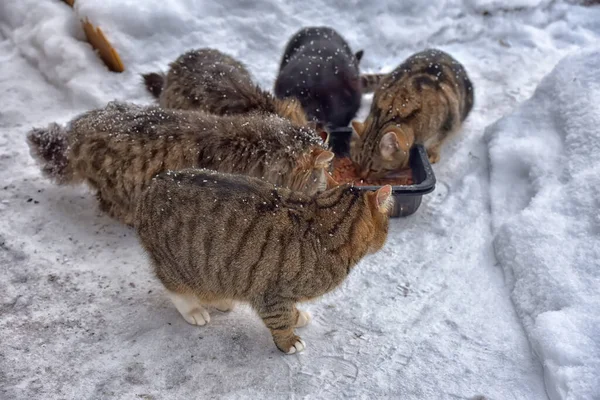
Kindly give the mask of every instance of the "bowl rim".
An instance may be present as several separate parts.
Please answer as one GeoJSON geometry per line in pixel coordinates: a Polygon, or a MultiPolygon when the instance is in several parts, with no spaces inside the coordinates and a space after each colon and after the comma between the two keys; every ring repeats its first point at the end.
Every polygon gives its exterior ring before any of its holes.
{"type": "MultiPolygon", "coordinates": [[[[413,174],[418,170],[423,170],[425,174],[425,179],[421,182],[417,184],[405,185],[392,185],[392,194],[396,196],[412,196],[428,194],[435,190],[436,178],[432,167],[429,161],[426,149],[422,144],[415,144],[411,149],[410,164],[413,174]]],[[[371,191],[375,191],[382,187],[381,185],[374,185],[364,186],[352,185],[360,190],[371,191]]],[[[344,131],[350,130],[353,128],[344,128],[344,131]]]]}

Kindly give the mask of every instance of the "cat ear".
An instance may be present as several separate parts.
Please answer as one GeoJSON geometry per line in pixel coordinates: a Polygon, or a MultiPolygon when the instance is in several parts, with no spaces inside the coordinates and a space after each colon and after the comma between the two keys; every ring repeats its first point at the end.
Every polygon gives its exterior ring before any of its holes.
{"type": "Polygon", "coordinates": [[[307,126],[316,131],[326,145],[328,144],[329,134],[325,126],[322,122],[313,121],[309,121],[307,126]]]}
{"type": "Polygon", "coordinates": [[[326,172],[325,173],[326,175],[327,189],[330,189],[339,186],[339,183],[335,180],[334,179],[330,173],[326,172]]]}
{"type": "Polygon", "coordinates": [[[358,121],[353,120],[351,123],[353,129],[353,133],[352,135],[354,139],[355,139],[359,137],[363,134],[364,130],[364,123],[362,123],[358,121]]]}
{"type": "Polygon", "coordinates": [[[364,52],[363,50],[359,50],[359,51],[355,53],[355,56],[357,63],[361,63],[360,62],[363,56],[364,52]]]}
{"type": "Polygon", "coordinates": [[[328,144],[329,140],[329,133],[326,128],[324,124],[321,122],[316,122],[315,125],[315,129],[320,136],[323,140],[326,145],[328,144]]]}
{"type": "Polygon", "coordinates": [[[322,152],[318,154],[314,160],[314,166],[317,168],[327,168],[329,164],[332,160],[334,157],[334,153],[330,151],[322,151],[322,152]]]}
{"type": "Polygon", "coordinates": [[[396,133],[392,131],[388,131],[390,132],[385,133],[382,138],[379,145],[381,155],[383,159],[389,161],[393,160],[395,154],[400,148],[399,140],[396,133]]]}
{"type": "Polygon", "coordinates": [[[379,212],[383,213],[387,213],[389,211],[393,204],[392,189],[391,185],[385,185],[376,191],[376,206],[379,212]]]}

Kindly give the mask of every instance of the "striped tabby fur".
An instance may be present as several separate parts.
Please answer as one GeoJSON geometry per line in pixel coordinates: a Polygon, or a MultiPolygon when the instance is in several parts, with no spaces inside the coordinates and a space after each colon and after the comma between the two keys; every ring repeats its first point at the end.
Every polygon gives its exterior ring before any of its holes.
{"type": "Polygon", "coordinates": [[[440,146],[450,135],[458,130],[472,108],[474,99],[473,87],[463,66],[447,54],[439,50],[431,49],[413,55],[384,78],[374,95],[370,113],[364,123],[354,121],[352,125],[356,134],[351,146],[351,158],[359,168],[362,177],[381,177],[391,171],[408,167],[410,149],[414,143],[425,144],[431,163],[439,161],[440,146]]]}
{"type": "Polygon", "coordinates": [[[296,309],[296,303],[316,298],[338,287],[358,262],[366,255],[380,250],[386,241],[389,220],[388,211],[392,201],[390,186],[384,186],[376,192],[367,192],[345,185],[311,196],[276,187],[262,180],[245,176],[224,174],[206,170],[188,170],[163,173],[156,177],[141,197],[135,218],[137,231],[142,244],[149,254],[156,274],[166,288],[177,309],[189,323],[201,326],[210,321],[210,317],[204,306],[213,305],[222,310],[230,310],[235,301],[247,302],[253,307],[269,329],[277,347],[288,354],[303,350],[305,343],[294,333],[294,328],[307,324],[310,315],[296,309]]]}
{"type": "Polygon", "coordinates": [[[329,176],[325,170],[334,154],[323,148],[322,140],[310,128],[294,126],[290,121],[273,115],[217,116],[192,111],[166,110],[156,106],[143,107],[113,102],[105,108],[85,113],[71,121],[65,129],[53,123],[46,129],[34,129],[27,135],[32,154],[40,161],[43,172],[61,185],[86,182],[97,191],[101,209],[126,224],[132,224],[136,202],[142,191],[156,174],[166,170],[196,167],[209,168],[225,172],[245,174],[262,178],[272,183],[311,194],[326,188],[329,176]]]}
{"type": "Polygon", "coordinates": [[[307,119],[301,105],[296,99],[292,98],[281,100],[254,84],[250,74],[243,64],[234,58],[215,49],[205,48],[186,52],[171,63],[167,74],[153,73],[143,75],[147,89],[158,99],[161,106],[167,108],[190,110],[199,110],[218,115],[224,115],[245,114],[254,112],[278,115],[300,125],[307,125],[307,119]]]}

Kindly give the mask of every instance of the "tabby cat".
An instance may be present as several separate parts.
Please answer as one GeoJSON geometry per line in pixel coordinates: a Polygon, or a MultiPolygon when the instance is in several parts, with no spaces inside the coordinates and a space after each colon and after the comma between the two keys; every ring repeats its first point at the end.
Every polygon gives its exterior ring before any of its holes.
{"type": "Polygon", "coordinates": [[[363,178],[381,178],[389,172],[409,167],[409,151],[414,143],[425,144],[431,163],[439,161],[440,146],[451,134],[457,131],[472,109],[474,99],[473,86],[463,66],[449,55],[439,50],[429,49],[412,56],[384,78],[375,93],[369,115],[363,124],[354,120],[352,125],[356,134],[351,145],[351,157],[363,178]]]}
{"type": "Polygon", "coordinates": [[[161,73],[151,73],[142,75],[148,90],[159,99],[159,104],[165,108],[189,110],[199,110],[218,115],[246,114],[253,112],[275,114],[288,119],[300,125],[307,125],[307,119],[300,103],[294,97],[282,100],[276,98],[270,93],[261,89],[253,83],[251,76],[246,67],[236,59],[215,49],[204,48],[187,52],[171,63],[166,77],[161,73]]]}
{"type": "Polygon", "coordinates": [[[231,309],[234,301],[247,302],[253,307],[270,330],[276,346],[287,354],[303,351],[305,344],[294,332],[294,328],[307,324],[311,316],[296,308],[296,303],[316,298],[338,287],[358,262],[366,255],[380,250],[386,241],[389,221],[388,211],[392,205],[391,186],[384,186],[376,192],[361,191],[356,188],[344,185],[310,196],[274,186],[262,180],[245,176],[224,174],[202,169],[188,169],[159,174],[143,194],[138,204],[135,221],[140,240],[150,256],[156,274],[167,290],[175,306],[188,323],[202,326],[211,320],[204,305],[212,305],[223,311],[231,309]]]}
{"type": "Polygon", "coordinates": [[[46,129],[33,129],[27,136],[32,155],[40,161],[42,171],[60,184],[75,184],[85,181],[97,191],[101,209],[126,224],[132,225],[137,198],[156,174],[163,171],[195,167],[209,168],[225,172],[246,174],[262,178],[272,183],[311,194],[326,188],[330,175],[325,171],[334,155],[323,148],[322,140],[310,128],[294,126],[290,121],[273,115],[217,116],[193,111],[167,110],[155,106],[143,107],[114,102],[105,108],[85,113],[71,121],[65,129],[54,123],[46,129]]]}

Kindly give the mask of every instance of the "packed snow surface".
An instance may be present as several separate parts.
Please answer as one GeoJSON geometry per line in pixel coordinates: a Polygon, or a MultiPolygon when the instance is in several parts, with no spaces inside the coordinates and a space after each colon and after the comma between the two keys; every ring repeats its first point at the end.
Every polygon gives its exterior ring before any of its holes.
{"type": "MultiPolygon", "coordinates": [[[[585,49],[599,42],[600,6],[582,6],[573,1],[518,0],[512,1],[477,0],[360,2],[313,0],[300,1],[78,0],[74,11],[61,1],[0,1],[0,271],[0,399],[342,398],[465,399],[478,395],[491,399],[600,399],[598,265],[600,218],[598,211],[600,87],[598,50],[585,49]],[[313,313],[313,322],[298,331],[308,346],[301,355],[285,356],[276,349],[266,328],[248,307],[242,306],[226,315],[213,311],[209,326],[189,326],[166,298],[132,230],[99,213],[94,195],[84,187],[57,187],[42,177],[26,146],[25,135],[30,128],[66,122],[77,114],[116,99],[141,104],[153,102],[141,82],[140,73],[167,69],[168,63],[190,48],[215,47],[245,62],[259,85],[271,89],[286,40],[303,26],[332,26],[346,38],[354,51],[364,49],[363,72],[390,71],[411,54],[432,46],[448,52],[465,66],[475,86],[476,104],[462,131],[443,148],[441,161],[433,167],[439,183],[414,216],[392,221],[388,243],[382,251],[360,263],[338,290],[301,307],[313,313]],[[107,70],[86,41],[78,19],[86,17],[101,27],[120,54],[127,71],[118,75],[107,70]]],[[[371,96],[365,96],[359,118],[366,116],[371,96]]]]}

